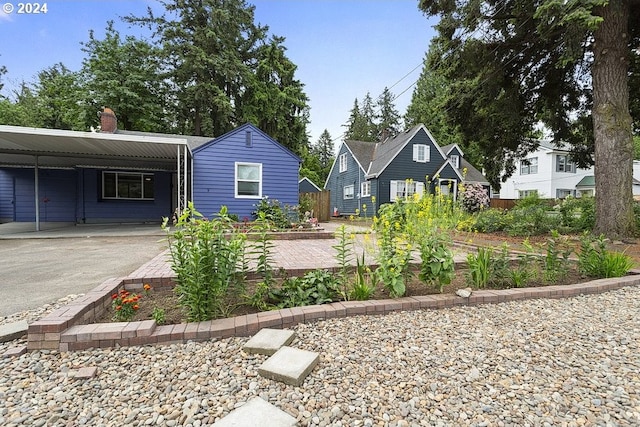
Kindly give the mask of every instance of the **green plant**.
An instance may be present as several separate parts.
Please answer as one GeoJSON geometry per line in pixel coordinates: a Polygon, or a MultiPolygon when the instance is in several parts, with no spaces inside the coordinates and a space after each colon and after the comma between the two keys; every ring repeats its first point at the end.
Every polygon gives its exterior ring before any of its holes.
{"type": "Polygon", "coordinates": [[[261,219],[268,221],[271,227],[278,229],[286,229],[291,228],[291,220],[285,207],[281,206],[280,202],[275,199],[271,199],[267,196],[264,196],[255,206],[254,204],[255,210],[251,213],[255,219],[261,219]]]}
{"type": "Polygon", "coordinates": [[[532,271],[524,266],[520,266],[509,270],[508,274],[508,278],[510,279],[512,285],[517,288],[524,287],[530,279],[530,272],[532,271]]]}
{"type": "Polygon", "coordinates": [[[133,294],[123,288],[119,292],[115,293],[111,296],[112,300],[112,307],[114,311],[114,320],[124,322],[131,321],[136,312],[139,308],[139,301],[142,297],[137,294],[133,294]]]}
{"type": "Polygon", "coordinates": [[[569,257],[572,252],[572,248],[569,246],[567,238],[559,235],[558,231],[552,230],[551,232],[551,236],[547,238],[546,249],[546,254],[543,260],[544,274],[545,281],[552,283],[566,276],[568,272],[569,257]]]}
{"type": "Polygon", "coordinates": [[[580,251],[578,255],[578,264],[580,271],[590,277],[601,278],[622,277],[633,267],[633,263],[630,257],[624,253],[610,252],[606,249],[606,239],[602,234],[596,238],[589,233],[585,233],[581,238],[580,251]]]}
{"type": "Polygon", "coordinates": [[[569,196],[563,200],[559,207],[562,225],[568,227],[574,231],[591,231],[595,224],[595,198],[591,197],[585,197],[577,198],[569,196]]]}
{"type": "Polygon", "coordinates": [[[314,207],[314,201],[313,197],[309,194],[304,194],[299,198],[298,215],[298,221],[305,221],[307,212],[311,215],[314,207]]]}
{"type": "Polygon", "coordinates": [[[365,263],[365,256],[363,251],[361,258],[356,258],[356,269],[354,277],[354,284],[349,294],[350,299],[362,301],[370,299],[375,291],[375,278],[368,266],[365,263]]]}
{"type": "Polygon", "coordinates": [[[338,264],[339,274],[339,281],[342,289],[341,292],[344,299],[348,299],[349,294],[347,290],[347,286],[349,278],[348,274],[353,257],[352,251],[353,239],[352,235],[347,236],[346,228],[343,224],[339,226],[336,232],[336,236],[338,240],[337,244],[332,246],[336,251],[335,258],[338,264]]]}
{"type": "Polygon", "coordinates": [[[455,264],[452,251],[448,248],[449,240],[444,235],[440,236],[432,235],[423,239],[419,246],[421,259],[420,271],[419,276],[421,280],[429,284],[433,284],[442,292],[445,285],[450,284],[456,274],[454,270],[455,264]]]}
{"type": "Polygon", "coordinates": [[[166,321],[166,314],[164,308],[154,307],[153,311],[152,312],[152,317],[155,321],[157,325],[163,325],[166,321]]]}
{"type": "Polygon", "coordinates": [[[491,233],[504,230],[506,226],[506,211],[499,209],[489,208],[491,209],[482,210],[475,215],[475,223],[473,227],[476,230],[483,233],[491,233]]]}
{"type": "Polygon", "coordinates": [[[318,304],[323,304],[331,302],[338,296],[339,290],[332,274],[325,270],[315,270],[306,273],[303,277],[295,277],[285,278],[279,288],[273,289],[269,292],[269,298],[277,308],[286,308],[318,304]]]}
{"type": "Polygon", "coordinates": [[[477,288],[485,288],[489,282],[491,271],[491,257],[493,253],[493,250],[489,248],[483,248],[478,248],[477,254],[469,253],[467,256],[467,260],[469,271],[467,277],[470,282],[477,288]]]}
{"type": "Polygon", "coordinates": [[[264,212],[260,212],[254,224],[253,231],[257,232],[257,237],[251,246],[250,251],[251,255],[255,257],[257,263],[256,270],[257,274],[261,276],[265,284],[270,288],[273,284],[273,265],[272,253],[274,246],[270,233],[270,223],[264,212]]]}
{"type": "Polygon", "coordinates": [[[172,268],[177,277],[175,290],[178,296],[179,304],[185,308],[189,321],[203,321],[218,317],[226,317],[233,309],[239,297],[244,291],[244,276],[238,272],[243,268],[238,266],[244,258],[245,238],[243,234],[235,232],[225,206],[222,207],[216,218],[208,220],[195,210],[192,202],[179,217],[174,232],[167,227],[168,218],[164,218],[163,227],[167,233],[170,251],[172,268]]]}

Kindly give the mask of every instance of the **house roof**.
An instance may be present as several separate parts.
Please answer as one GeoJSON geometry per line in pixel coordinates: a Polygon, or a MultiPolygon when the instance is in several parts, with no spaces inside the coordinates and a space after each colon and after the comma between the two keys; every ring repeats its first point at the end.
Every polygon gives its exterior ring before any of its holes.
{"type": "MultiPolygon", "coordinates": [[[[478,183],[485,185],[489,185],[489,183],[485,176],[476,168],[463,157],[460,157],[460,167],[458,170],[462,173],[466,168],[466,173],[463,173],[464,179],[465,182],[478,183]]],[[[457,147],[462,154],[462,151],[458,145],[454,143],[455,144],[449,144],[442,147],[442,151],[448,155],[453,149],[457,147]]]]}
{"type": "Polygon", "coordinates": [[[185,137],[173,135],[171,138],[157,134],[141,135],[126,134],[122,132],[112,133],[83,132],[64,130],[0,125],[0,166],[33,166],[37,163],[40,167],[59,167],[63,168],[80,166],[93,167],[125,167],[133,169],[175,170],[177,158],[177,147],[185,147],[188,142],[185,137]]]}
{"type": "Polygon", "coordinates": [[[243,132],[247,131],[249,129],[260,134],[265,138],[271,141],[282,151],[295,159],[300,163],[302,163],[302,159],[292,151],[274,139],[252,124],[251,123],[247,123],[243,125],[230,131],[225,134],[218,137],[214,139],[212,138],[205,142],[192,149],[194,154],[199,151],[207,148],[206,147],[214,145],[223,140],[236,133],[243,132]]]}
{"type": "Polygon", "coordinates": [[[382,142],[377,143],[373,159],[367,175],[371,177],[376,177],[380,175],[410,141],[411,141],[418,131],[423,130],[428,136],[430,140],[434,142],[434,145],[443,158],[447,158],[444,154],[429,131],[422,123],[392,138],[382,142]]]}
{"type": "Polygon", "coordinates": [[[373,159],[377,144],[372,142],[353,140],[348,140],[344,142],[353,155],[355,159],[359,164],[362,169],[365,173],[367,172],[371,163],[373,159]]]}
{"type": "Polygon", "coordinates": [[[186,140],[188,147],[193,150],[215,139],[214,137],[193,136],[187,135],[166,134],[162,133],[153,133],[149,132],[133,131],[118,130],[114,133],[125,135],[139,136],[158,137],[174,139],[181,139],[186,140]]]}
{"type": "Polygon", "coordinates": [[[304,181],[305,181],[312,186],[317,189],[318,192],[322,191],[316,184],[307,177],[303,177],[303,178],[299,180],[299,185],[304,181]]]}
{"type": "Polygon", "coordinates": [[[452,143],[454,144],[449,144],[441,147],[442,151],[448,156],[451,151],[455,148],[457,148],[460,153],[464,156],[464,152],[463,151],[457,143],[452,143]]]}

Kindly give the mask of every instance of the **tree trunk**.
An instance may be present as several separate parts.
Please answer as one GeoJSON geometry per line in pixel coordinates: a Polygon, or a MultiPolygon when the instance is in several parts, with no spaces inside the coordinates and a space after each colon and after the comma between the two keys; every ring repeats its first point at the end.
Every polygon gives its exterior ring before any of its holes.
{"type": "Polygon", "coordinates": [[[632,180],[633,164],[632,122],[629,110],[628,70],[629,63],[628,38],[629,0],[610,0],[607,6],[600,8],[599,14],[604,19],[594,34],[594,61],[592,70],[593,84],[593,116],[595,150],[596,218],[595,233],[618,239],[633,236],[636,232],[633,210],[632,180]]]}

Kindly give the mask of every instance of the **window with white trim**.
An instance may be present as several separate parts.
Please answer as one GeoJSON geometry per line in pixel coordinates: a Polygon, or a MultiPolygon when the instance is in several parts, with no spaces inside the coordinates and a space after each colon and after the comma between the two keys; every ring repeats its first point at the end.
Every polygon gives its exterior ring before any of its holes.
{"type": "Polygon", "coordinates": [[[538,195],[538,191],[534,189],[535,190],[519,190],[518,192],[520,200],[530,196],[538,195]]]}
{"type": "Polygon", "coordinates": [[[353,199],[354,197],[354,185],[343,186],[343,198],[346,199],[353,199]]]}
{"type": "Polygon", "coordinates": [[[538,158],[536,157],[532,157],[534,158],[529,158],[521,161],[520,170],[520,175],[537,174],[538,172],[538,158]]]}
{"type": "Polygon", "coordinates": [[[341,154],[339,158],[339,172],[341,173],[347,171],[347,154],[345,153],[343,154],[341,154]]]}
{"type": "Polygon", "coordinates": [[[459,155],[452,155],[448,158],[450,158],[451,162],[456,169],[459,169],[460,167],[460,159],[459,155]]]}
{"type": "Polygon", "coordinates": [[[571,160],[569,156],[565,155],[556,155],[556,172],[560,172],[575,173],[576,171],[576,167],[575,163],[571,160]]]}
{"type": "Polygon", "coordinates": [[[412,196],[415,194],[422,195],[424,191],[424,183],[415,181],[408,180],[396,181],[392,180],[390,183],[390,201],[395,201],[395,200],[412,196]]]}
{"type": "Polygon", "coordinates": [[[425,163],[430,161],[430,146],[423,144],[413,144],[413,161],[418,162],[425,163]]]}
{"type": "Polygon", "coordinates": [[[154,174],[150,173],[124,172],[118,172],[102,171],[102,199],[109,199],[138,200],[154,200],[154,174]]]}
{"type": "Polygon", "coordinates": [[[258,163],[245,163],[235,162],[235,198],[262,198],[262,164],[258,163]]]}
{"type": "Polygon", "coordinates": [[[556,198],[559,199],[563,199],[569,196],[575,196],[575,190],[569,189],[556,189],[556,198]]]}
{"type": "Polygon", "coordinates": [[[369,197],[371,192],[371,182],[369,181],[365,181],[361,183],[361,197],[369,197]]]}

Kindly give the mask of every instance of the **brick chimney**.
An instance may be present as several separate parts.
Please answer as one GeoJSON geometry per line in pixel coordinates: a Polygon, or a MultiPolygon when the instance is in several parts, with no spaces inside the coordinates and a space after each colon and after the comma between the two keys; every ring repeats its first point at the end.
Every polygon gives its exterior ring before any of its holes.
{"type": "Polygon", "coordinates": [[[101,133],[114,133],[117,129],[117,119],[115,113],[109,107],[104,107],[102,112],[97,112],[100,118],[101,126],[101,133]]]}

